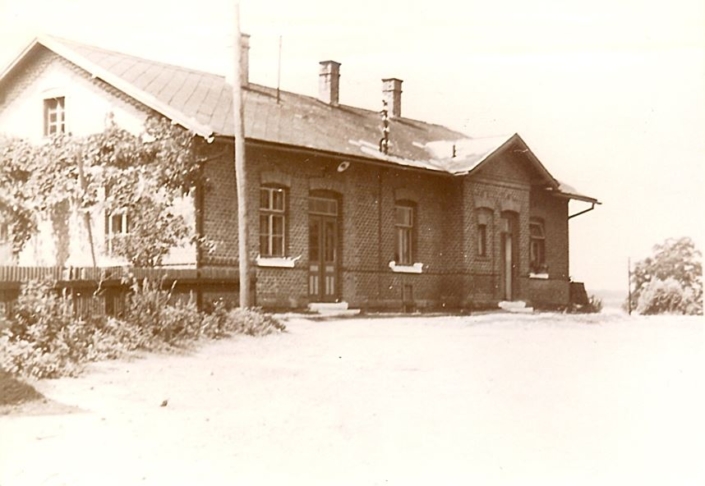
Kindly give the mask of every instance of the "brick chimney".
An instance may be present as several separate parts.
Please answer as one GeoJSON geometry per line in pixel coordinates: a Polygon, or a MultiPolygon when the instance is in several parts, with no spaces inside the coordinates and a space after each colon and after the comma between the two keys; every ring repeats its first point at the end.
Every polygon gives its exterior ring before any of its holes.
{"type": "Polygon", "coordinates": [[[320,62],[319,83],[319,99],[324,102],[333,106],[338,106],[339,102],[339,88],[340,68],[341,64],[335,61],[328,60],[320,62]]]}
{"type": "Polygon", "coordinates": [[[397,118],[401,117],[401,97],[402,91],[401,86],[403,82],[402,80],[395,78],[388,78],[382,80],[383,85],[382,89],[383,93],[383,99],[386,100],[390,118],[397,118]]]}
{"type": "MultiPolygon", "coordinates": [[[[250,35],[242,33],[241,36],[240,50],[241,64],[240,68],[241,78],[241,85],[246,87],[249,83],[249,59],[250,39],[250,35]]],[[[231,85],[233,84],[233,77],[234,75],[232,67],[226,75],[226,82],[231,85]]]]}
{"type": "Polygon", "coordinates": [[[249,34],[242,34],[241,37],[240,50],[241,48],[241,78],[242,86],[247,86],[249,83],[249,62],[250,36],[249,34]]]}

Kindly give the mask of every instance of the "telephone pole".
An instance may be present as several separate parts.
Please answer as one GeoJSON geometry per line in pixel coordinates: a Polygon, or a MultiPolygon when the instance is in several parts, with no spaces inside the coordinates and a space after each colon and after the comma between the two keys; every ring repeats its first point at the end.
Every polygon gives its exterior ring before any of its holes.
{"type": "Polygon", "coordinates": [[[234,74],[232,90],[234,123],[234,159],[238,209],[238,249],[239,271],[239,286],[240,308],[250,307],[250,283],[249,274],[248,237],[246,176],[245,157],[245,140],[243,116],[244,112],[242,92],[242,53],[240,23],[240,3],[236,1],[234,7],[234,67],[234,74]]]}

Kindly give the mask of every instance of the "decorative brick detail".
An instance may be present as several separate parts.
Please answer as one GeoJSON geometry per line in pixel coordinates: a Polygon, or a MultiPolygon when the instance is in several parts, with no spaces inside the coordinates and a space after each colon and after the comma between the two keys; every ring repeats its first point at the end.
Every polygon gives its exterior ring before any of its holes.
{"type": "Polygon", "coordinates": [[[291,176],[292,175],[277,171],[264,171],[260,173],[260,180],[261,184],[269,184],[278,185],[286,187],[291,187],[291,176]]]}
{"type": "Polygon", "coordinates": [[[403,187],[401,188],[397,188],[394,192],[396,201],[405,200],[416,202],[418,203],[418,192],[409,188],[403,187]]]}
{"type": "Polygon", "coordinates": [[[309,191],[330,191],[342,194],[345,192],[345,184],[340,180],[336,180],[331,177],[317,177],[309,179],[309,191]]]}

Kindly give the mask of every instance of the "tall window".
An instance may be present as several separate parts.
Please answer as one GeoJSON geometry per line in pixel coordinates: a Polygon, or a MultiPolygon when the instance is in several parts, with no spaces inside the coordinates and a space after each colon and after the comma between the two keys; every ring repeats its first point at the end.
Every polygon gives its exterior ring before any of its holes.
{"type": "Polygon", "coordinates": [[[532,218],[530,221],[530,268],[533,273],[543,273],[547,271],[545,260],[545,234],[543,221],[537,218],[532,218]]]}
{"type": "Polygon", "coordinates": [[[123,238],[130,233],[130,224],[128,214],[126,211],[120,211],[109,214],[106,214],[106,243],[108,255],[113,255],[116,243],[119,238],[123,238]]]}
{"type": "Polygon", "coordinates": [[[492,210],[485,208],[479,208],[477,211],[477,255],[480,257],[486,257],[490,255],[489,244],[490,233],[492,226],[492,210]]]}
{"type": "Polygon", "coordinates": [[[477,248],[478,252],[478,256],[485,257],[487,256],[487,225],[484,223],[480,223],[478,226],[478,236],[477,234],[478,242],[478,246],[477,248]]]}
{"type": "Polygon", "coordinates": [[[264,257],[281,257],[285,256],[286,240],[285,236],[286,220],[286,193],[285,189],[278,187],[265,187],[260,188],[260,255],[264,257]]]}
{"type": "Polygon", "coordinates": [[[48,98],[44,100],[44,135],[47,136],[65,132],[65,97],[48,98]]]}
{"type": "Polygon", "coordinates": [[[410,265],[414,264],[415,242],[414,222],[415,218],[415,207],[412,203],[402,202],[398,202],[395,208],[395,230],[396,234],[395,257],[396,264],[405,265],[410,265]]]}

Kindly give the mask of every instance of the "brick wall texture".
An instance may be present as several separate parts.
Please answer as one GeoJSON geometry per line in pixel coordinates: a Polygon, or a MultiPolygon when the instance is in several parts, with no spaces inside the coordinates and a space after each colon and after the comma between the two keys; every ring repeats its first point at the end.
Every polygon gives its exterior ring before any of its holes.
{"type": "MultiPolygon", "coordinates": [[[[272,308],[300,308],[319,298],[309,295],[309,195],[323,191],[339,200],[336,298],[354,308],[399,310],[405,305],[424,310],[489,307],[506,298],[505,256],[503,252],[506,228],[511,227],[513,245],[511,278],[512,298],[540,307],[554,307],[568,305],[568,200],[551,195],[535,185],[537,176],[528,161],[517,156],[507,155],[493,161],[469,176],[459,177],[353,162],[346,171],[337,171],[341,161],[321,155],[308,155],[285,150],[247,144],[247,159],[249,250],[257,305],[272,308]],[[293,268],[263,267],[255,263],[259,253],[259,190],[264,183],[285,187],[287,199],[286,256],[296,260],[293,268]],[[398,273],[389,268],[396,255],[395,202],[401,199],[415,204],[413,261],[424,264],[422,273],[398,273]],[[531,278],[529,264],[529,218],[540,218],[545,222],[547,279],[531,278]],[[478,255],[478,226],[480,219],[488,226],[486,256],[478,255]]],[[[206,164],[203,203],[203,232],[214,245],[214,251],[202,257],[202,266],[236,266],[238,258],[237,205],[232,144],[223,143],[224,155],[206,164]]]]}

